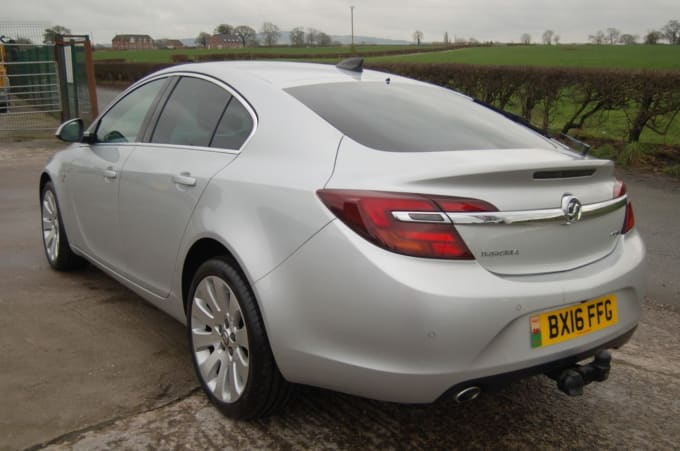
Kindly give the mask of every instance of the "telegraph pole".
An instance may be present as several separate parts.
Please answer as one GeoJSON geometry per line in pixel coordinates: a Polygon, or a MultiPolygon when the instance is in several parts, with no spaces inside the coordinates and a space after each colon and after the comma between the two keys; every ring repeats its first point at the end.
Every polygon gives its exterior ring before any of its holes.
{"type": "Polygon", "coordinates": [[[350,6],[351,16],[351,49],[354,50],[354,34],[353,15],[353,11],[355,7],[356,6],[350,6]]]}

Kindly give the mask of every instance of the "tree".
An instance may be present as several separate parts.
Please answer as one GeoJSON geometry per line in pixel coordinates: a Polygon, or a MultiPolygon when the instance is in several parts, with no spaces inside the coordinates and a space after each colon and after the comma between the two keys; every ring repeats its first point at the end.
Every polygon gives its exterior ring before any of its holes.
{"type": "Polygon", "coordinates": [[[211,37],[210,33],[204,32],[200,32],[198,36],[195,38],[194,43],[195,43],[197,47],[206,48],[211,37]]]}
{"type": "Polygon", "coordinates": [[[640,36],[628,34],[626,33],[627,34],[622,34],[619,39],[619,42],[624,45],[632,45],[637,44],[639,37],[640,36]]]}
{"type": "Polygon", "coordinates": [[[233,35],[240,39],[243,47],[252,46],[257,43],[257,35],[256,31],[252,28],[248,26],[244,25],[239,25],[233,29],[233,35]]]}
{"type": "Polygon", "coordinates": [[[60,25],[57,25],[46,29],[43,33],[43,44],[53,44],[55,41],[55,36],[58,34],[64,35],[65,34],[72,34],[70,29],[60,25]]]}
{"type": "Polygon", "coordinates": [[[560,41],[560,35],[556,34],[553,37],[553,41],[555,45],[559,45],[560,41]]]}
{"type": "Polygon", "coordinates": [[[449,44],[450,42],[449,36],[447,31],[446,33],[445,31],[444,36],[444,44],[449,44]]]}
{"type": "Polygon", "coordinates": [[[605,36],[606,36],[606,39],[610,45],[615,45],[619,40],[621,34],[619,30],[615,28],[611,27],[607,28],[605,36]]]}
{"type": "Polygon", "coordinates": [[[214,29],[213,34],[217,34],[232,35],[233,33],[234,27],[228,24],[220,24],[214,29]]]}
{"type": "Polygon", "coordinates": [[[663,36],[661,32],[655,30],[651,30],[645,35],[644,39],[644,43],[648,45],[654,45],[658,44],[658,41],[663,38],[663,36]]]}
{"type": "Polygon", "coordinates": [[[31,39],[24,37],[18,36],[15,41],[16,44],[25,45],[32,45],[33,43],[31,39]]]}
{"type": "Polygon", "coordinates": [[[531,35],[527,33],[523,33],[520,38],[520,43],[526,45],[532,44],[531,43],[531,35]]]}
{"type": "Polygon", "coordinates": [[[542,36],[543,44],[547,45],[551,45],[554,35],[555,37],[555,32],[552,30],[545,30],[542,36]]]}
{"type": "Polygon", "coordinates": [[[305,36],[305,40],[308,45],[312,46],[316,45],[318,37],[318,36],[320,32],[314,28],[308,28],[307,32],[305,36]]]}
{"type": "Polygon", "coordinates": [[[279,27],[274,24],[270,22],[265,22],[263,25],[261,30],[264,42],[265,45],[270,47],[276,44],[280,38],[281,35],[279,27]]]}
{"type": "Polygon", "coordinates": [[[305,40],[305,35],[304,31],[302,27],[294,27],[289,33],[289,38],[292,45],[298,47],[304,46],[305,40]]]}
{"type": "Polygon", "coordinates": [[[605,34],[602,30],[598,30],[594,35],[589,35],[588,40],[592,42],[593,44],[597,44],[600,45],[604,43],[606,38],[605,34]]]}
{"type": "Polygon", "coordinates": [[[423,38],[423,32],[419,30],[416,30],[413,34],[413,38],[414,42],[418,45],[419,47],[423,38]]]}
{"type": "Polygon", "coordinates": [[[330,36],[324,32],[318,32],[317,37],[317,45],[322,46],[327,46],[331,45],[332,40],[330,36]]]}
{"type": "Polygon", "coordinates": [[[669,44],[680,44],[680,22],[677,20],[671,20],[660,30],[666,40],[668,40],[669,44]]]}

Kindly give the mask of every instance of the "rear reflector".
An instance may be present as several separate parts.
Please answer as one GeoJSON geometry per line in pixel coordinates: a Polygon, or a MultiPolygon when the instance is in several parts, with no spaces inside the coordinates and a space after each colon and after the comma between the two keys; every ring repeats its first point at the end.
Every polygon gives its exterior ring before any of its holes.
{"type": "Polygon", "coordinates": [[[498,211],[494,206],[483,201],[471,199],[374,191],[322,189],[316,192],[325,205],[345,224],[364,238],[380,247],[393,252],[417,257],[447,259],[474,259],[472,254],[454,227],[450,222],[443,223],[429,222],[427,218],[441,218],[443,212],[498,211]],[[394,212],[408,212],[416,221],[400,221],[395,216],[394,212]],[[424,218],[422,223],[417,220],[420,215],[424,218]]]}

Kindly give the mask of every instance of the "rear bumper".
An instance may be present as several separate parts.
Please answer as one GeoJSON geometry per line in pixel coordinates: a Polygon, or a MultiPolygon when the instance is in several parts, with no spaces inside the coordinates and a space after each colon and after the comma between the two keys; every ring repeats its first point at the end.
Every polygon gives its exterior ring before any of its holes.
{"type": "Polygon", "coordinates": [[[255,292],[260,303],[275,358],[282,373],[289,381],[322,387],[376,399],[408,403],[432,402],[454,387],[480,383],[487,387],[573,363],[602,349],[620,345],[629,339],[639,320],[645,280],[645,248],[636,230],[622,236],[614,251],[604,259],[576,270],[539,276],[503,277],[490,273],[474,261],[439,261],[406,257],[382,250],[363,240],[338,221],[333,221],[278,268],[255,284],[255,292]],[[618,301],[618,324],[582,337],[532,350],[530,340],[530,317],[535,314],[612,293],[616,294],[618,301]]]}
{"type": "Polygon", "coordinates": [[[440,397],[446,398],[454,395],[467,387],[478,387],[483,391],[492,391],[503,387],[515,381],[529,377],[549,373],[571,367],[583,360],[593,356],[600,350],[613,349],[617,349],[627,343],[633,335],[638,326],[634,326],[631,330],[616,338],[606,343],[564,358],[530,367],[506,373],[498,374],[462,382],[451,388],[440,397]]]}

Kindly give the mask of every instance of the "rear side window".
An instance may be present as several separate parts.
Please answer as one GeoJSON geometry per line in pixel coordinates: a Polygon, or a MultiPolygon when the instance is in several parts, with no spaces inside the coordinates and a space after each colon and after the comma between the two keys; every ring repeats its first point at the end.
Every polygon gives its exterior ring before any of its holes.
{"type": "Polygon", "coordinates": [[[548,140],[528,129],[447,89],[431,86],[395,83],[358,81],[300,86],[285,90],[327,121],[345,135],[364,145],[378,150],[402,152],[528,148],[555,148],[548,140]]]}
{"type": "Polygon", "coordinates": [[[213,139],[210,145],[212,147],[231,149],[239,149],[243,144],[250,134],[253,128],[253,120],[249,113],[246,109],[236,98],[232,97],[226,110],[219,123],[213,139]]]}
{"type": "Polygon", "coordinates": [[[177,84],[165,105],[156,125],[151,141],[155,143],[198,146],[208,147],[219,122],[232,96],[224,89],[206,80],[188,77],[183,77],[177,84]]]}

